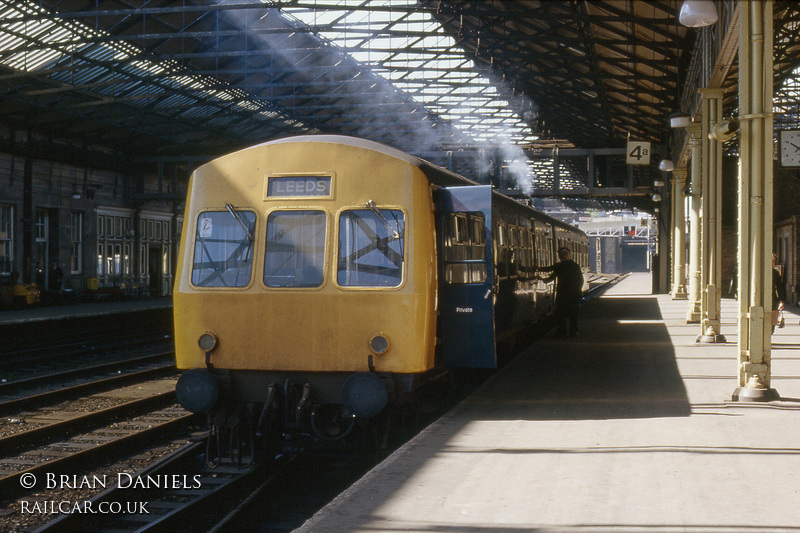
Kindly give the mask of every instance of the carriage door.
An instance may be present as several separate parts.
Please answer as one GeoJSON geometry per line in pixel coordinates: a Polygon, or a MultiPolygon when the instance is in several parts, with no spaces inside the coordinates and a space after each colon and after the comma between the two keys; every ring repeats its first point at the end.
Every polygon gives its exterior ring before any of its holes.
{"type": "Polygon", "coordinates": [[[465,186],[439,189],[435,197],[438,209],[437,226],[440,263],[439,306],[439,333],[442,343],[443,365],[450,367],[471,367],[492,368],[496,367],[494,329],[492,279],[493,275],[491,237],[491,186],[465,186]]]}

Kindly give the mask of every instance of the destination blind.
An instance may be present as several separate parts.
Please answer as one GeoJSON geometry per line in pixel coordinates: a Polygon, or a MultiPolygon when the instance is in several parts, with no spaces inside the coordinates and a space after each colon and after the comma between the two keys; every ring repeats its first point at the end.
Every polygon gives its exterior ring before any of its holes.
{"type": "Polygon", "coordinates": [[[281,177],[268,177],[267,197],[327,197],[331,196],[331,176],[281,176],[281,177]]]}

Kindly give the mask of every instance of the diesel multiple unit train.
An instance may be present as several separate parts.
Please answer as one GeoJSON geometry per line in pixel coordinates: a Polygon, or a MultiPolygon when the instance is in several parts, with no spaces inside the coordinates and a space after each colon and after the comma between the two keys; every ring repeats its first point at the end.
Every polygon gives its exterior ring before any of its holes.
{"type": "Polygon", "coordinates": [[[557,248],[565,245],[584,268],[588,265],[587,237],[579,230],[454,173],[390,147],[357,138],[319,135],[288,138],[265,143],[219,158],[196,169],[190,181],[174,292],[175,336],[178,367],[184,370],[176,389],[177,398],[188,410],[210,414],[214,424],[231,426],[245,418],[261,434],[283,434],[291,430],[331,441],[344,436],[357,419],[376,417],[388,405],[403,402],[419,387],[452,368],[493,368],[499,365],[504,346],[553,311],[553,286],[538,279],[534,266],[554,263],[557,248]]]}

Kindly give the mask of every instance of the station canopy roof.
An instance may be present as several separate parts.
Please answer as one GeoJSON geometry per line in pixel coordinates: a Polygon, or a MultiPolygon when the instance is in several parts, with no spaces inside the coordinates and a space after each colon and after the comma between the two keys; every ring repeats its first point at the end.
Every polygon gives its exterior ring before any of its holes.
{"type": "MultiPolygon", "coordinates": [[[[364,137],[414,153],[506,142],[523,148],[622,147],[629,138],[664,144],[669,133],[667,117],[678,109],[679,90],[699,31],[678,25],[679,0],[510,0],[299,0],[269,1],[0,0],[0,122],[11,131],[31,131],[64,141],[140,156],[210,156],[295,133],[335,133],[364,137]]],[[[799,3],[776,0],[783,21],[798,20],[799,3]]],[[[786,73],[797,66],[798,54],[783,53],[781,67],[786,73]]]]}

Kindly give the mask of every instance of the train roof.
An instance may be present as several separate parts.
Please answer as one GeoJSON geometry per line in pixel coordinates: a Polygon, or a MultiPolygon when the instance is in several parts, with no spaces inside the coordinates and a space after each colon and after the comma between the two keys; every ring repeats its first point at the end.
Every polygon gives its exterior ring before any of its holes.
{"type": "MultiPolygon", "coordinates": [[[[305,142],[341,144],[375,151],[402,160],[423,170],[437,186],[455,186],[482,185],[477,182],[464,177],[456,173],[398,149],[373,141],[351,136],[341,135],[317,134],[319,135],[306,135],[290,136],[256,145],[250,148],[276,144],[305,142]]],[[[539,217],[546,219],[555,226],[565,228],[577,233],[584,234],[581,230],[569,224],[544,213],[496,191],[492,191],[493,196],[508,205],[523,210],[536,212],[539,217]]]]}
{"type": "Polygon", "coordinates": [[[480,184],[456,173],[398,149],[373,141],[351,136],[322,134],[318,135],[308,135],[290,136],[256,145],[261,146],[285,143],[308,142],[342,144],[375,151],[404,161],[419,168],[429,175],[433,173],[436,185],[445,186],[470,185],[478,185],[480,184]]]}

